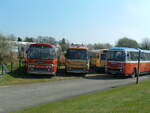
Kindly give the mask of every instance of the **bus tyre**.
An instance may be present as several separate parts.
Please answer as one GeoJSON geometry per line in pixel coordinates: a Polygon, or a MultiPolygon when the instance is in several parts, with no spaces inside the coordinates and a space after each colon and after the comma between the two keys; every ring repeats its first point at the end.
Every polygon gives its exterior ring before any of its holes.
{"type": "Polygon", "coordinates": [[[111,78],[116,78],[118,77],[114,74],[110,75],[113,77],[111,78]]]}
{"type": "Polygon", "coordinates": [[[136,76],[136,69],[134,69],[131,76],[133,78],[137,77],[136,76]]]}
{"type": "Polygon", "coordinates": [[[70,76],[70,74],[67,70],[66,68],[65,70],[65,76],[70,76]]]}
{"type": "Polygon", "coordinates": [[[86,74],[88,73],[83,73],[82,76],[84,78],[86,78],[86,74]]]}
{"type": "Polygon", "coordinates": [[[54,76],[58,75],[55,73],[57,72],[53,73],[53,77],[54,76]]]}

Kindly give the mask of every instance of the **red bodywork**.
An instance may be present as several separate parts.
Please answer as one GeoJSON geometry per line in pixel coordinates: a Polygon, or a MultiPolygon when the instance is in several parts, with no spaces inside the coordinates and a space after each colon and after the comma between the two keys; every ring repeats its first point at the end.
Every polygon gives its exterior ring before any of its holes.
{"type": "MultiPolygon", "coordinates": [[[[34,59],[26,58],[26,70],[28,73],[35,74],[56,74],[57,70],[57,68],[58,60],[56,56],[54,59],[34,59]],[[32,72],[31,70],[32,68],[32,72]]],[[[55,48],[55,45],[49,44],[32,44],[29,46],[44,46],[51,47],[55,48]]]]}
{"type": "MultiPolygon", "coordinates": [[[[133,74],[134,68],[137,72],[138,66],[138,62],[120,62],[116,61],[118,62],[111,61],[113,62],[109,61],[107,63],[107,70],[109,73],[116,74],[129,75],[133,74]]],[[[141,60],[140,65],[140,72],[143,73],[150,72],[150,62],[142,62],[141,60]]]]}

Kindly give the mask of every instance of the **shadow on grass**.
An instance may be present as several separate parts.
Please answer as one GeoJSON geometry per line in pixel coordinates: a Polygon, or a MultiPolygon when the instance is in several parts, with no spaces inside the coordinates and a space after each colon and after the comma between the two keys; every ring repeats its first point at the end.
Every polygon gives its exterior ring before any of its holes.
{"type": "MultiPolygon", "coordinates": [[[[30,74],[26,73],[24,67],[20,67],[22,68],[19,68],[13,71],[14,72],[7,73],[10,75],[16,78],[32,79],[41,79],[50,78],[54,77],[54,75],[50,75],[38,74],[30,74]]],[[[56,76],[59,77],[74,77],[81,76],[81,74],[66,74],[65,69],[59,69],[57,72],[56,76]]]]}
{"type": "MultiPolygon", "coordinates": [[[[130,77],[120,76],[114,76],[106,74],[102,73],[104,74],[97,73],[99,74],[95,73],[86,74],[78,73],[67,73],[66,74],[65,69],[59,69],[57,72],[56,76],[59,77],[81,77],[85,79],[100,80],[109,80],[124,79],[128,78],[130,77]]],[[[54,77],[54,75],[34,74],[27,74],[25,71],[24,67],[20,67],[22,68],[19,68],[8,74],[15,78],[31,79],[43,79],[50,78],[54,77]]]]}
{"type": "Polygon", "coordinates": [[[18,78],[31,79],[41,79],[44,78],[42,79],[54,77],[52,75],[48,75],[36,74],[30,74],[26,73],[24,67],[20,67],[22,68],[19,68],[15,70],[14,71],[9,73],[9,75],[14,76],[12,77],[18,78]]]}
{"type": "Polygon", "coordinates": [[[93,76],[88,76],[84,77],[87,79],[98,80],[113,80],[122,79],[126,79],[130,77],[122,76],[115,76],[108,74],[106,74],[102,73],[104,74],[100,73],[102,74],[97,74],[93,76]]]}

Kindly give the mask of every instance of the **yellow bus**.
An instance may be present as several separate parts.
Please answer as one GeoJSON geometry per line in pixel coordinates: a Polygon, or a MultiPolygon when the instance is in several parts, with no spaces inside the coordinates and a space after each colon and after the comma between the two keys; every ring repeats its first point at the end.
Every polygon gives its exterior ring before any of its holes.
{"type": "Polygon", "coordinates": [[[89,51],[90,63],[90,68],[91,68],[98,71],[105,71],[105,69],[107,62],[106,58],[106,54],[108,50],[109,49],[101,49],[97,50],[91,50],[89,51]]]}
{"type": "Polygon", "coordinates": [[[88,48],[82,45],[71,45],[68,49],[65,56],[66,58],[65,62],[66,72],[69,73],[88,73],[89,71],[89,61],[88,52],[88,48]]]}

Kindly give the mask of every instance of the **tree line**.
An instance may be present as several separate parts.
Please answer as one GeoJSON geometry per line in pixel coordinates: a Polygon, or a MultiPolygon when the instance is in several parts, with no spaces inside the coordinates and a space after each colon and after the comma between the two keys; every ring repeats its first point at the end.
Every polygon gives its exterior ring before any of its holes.
{"type": "MultiPolygon", "coordinates": [[[[114,47],[124,47],[135,48],[139,48],[147,50],[150,50],[150,39],[148,38],[144,38],[141,43],[139,43],[135,40],[131,38],[125,37],[121,38],[120,38],[115,45],[113,45],[109,43],[104,43],[100,42],[102,43],[87,44],[88,48],[91,49],[108,49],[114,47]]],[[[60,44],[61,48],[62,46],[63,51],[64,51],[68,48],[71,43],[65,38],[60,39],[62,40],[56,41],[57,40],[53,37],[43,36],[38,36],[37,38],[31,37],[25,37],[24,40],[22,38],[18,37],[17,41],[33,42],[40,43],[52,43],[56,44],[56,43],[60,44]]]]}
{"type": "MultiPolygon", "coordinates": [[[[23,38],[19,37],[15,37],[14,35],[6,35],[8,36],[1,34],[0,35],[0,64],[5,63],[3,62],[8,62],[9,60],[14,61],[14,59],[12,57],[13,52],[12,51],[12,46],[13,46],[11,42],[12,41],[16,41],[20,42],[22,41],[27,42],[40,43],[44,43],[59,44],[61,47],[63,52],[66,51],[70,44],[73,44],[70,41],[65,38],[63,38],[60,40],[56,40],[56,38],[49,36],[39,36],[35,38],[36,37],[27,37],[23,38]]],[[[141,43],[139,43],[135,40],[131,39],[133,38],[124,37],[122,38],[120,38],[115,45],[113,45],[109,43],[103,43],[87,44],[87,47],[90,49],[108,49],[114,47],[124,47],[135,48],[139,48],[147,50],[150,50],[150,39],[148,38],[144,38],[141,43]]]]}
{"type": "Polygon", "coordinates": [[[139,48],[145,50],[150,50],[150,38],[143,38],[141,43],[139,43],[135,40],[131,38],[125,37],[121,38],[120,38],[115,45],[112,45],[108,43],[102,43],[88,44],[89,49],[108,49],[114,47],[122,47],[135,48],[139,48]]]}

